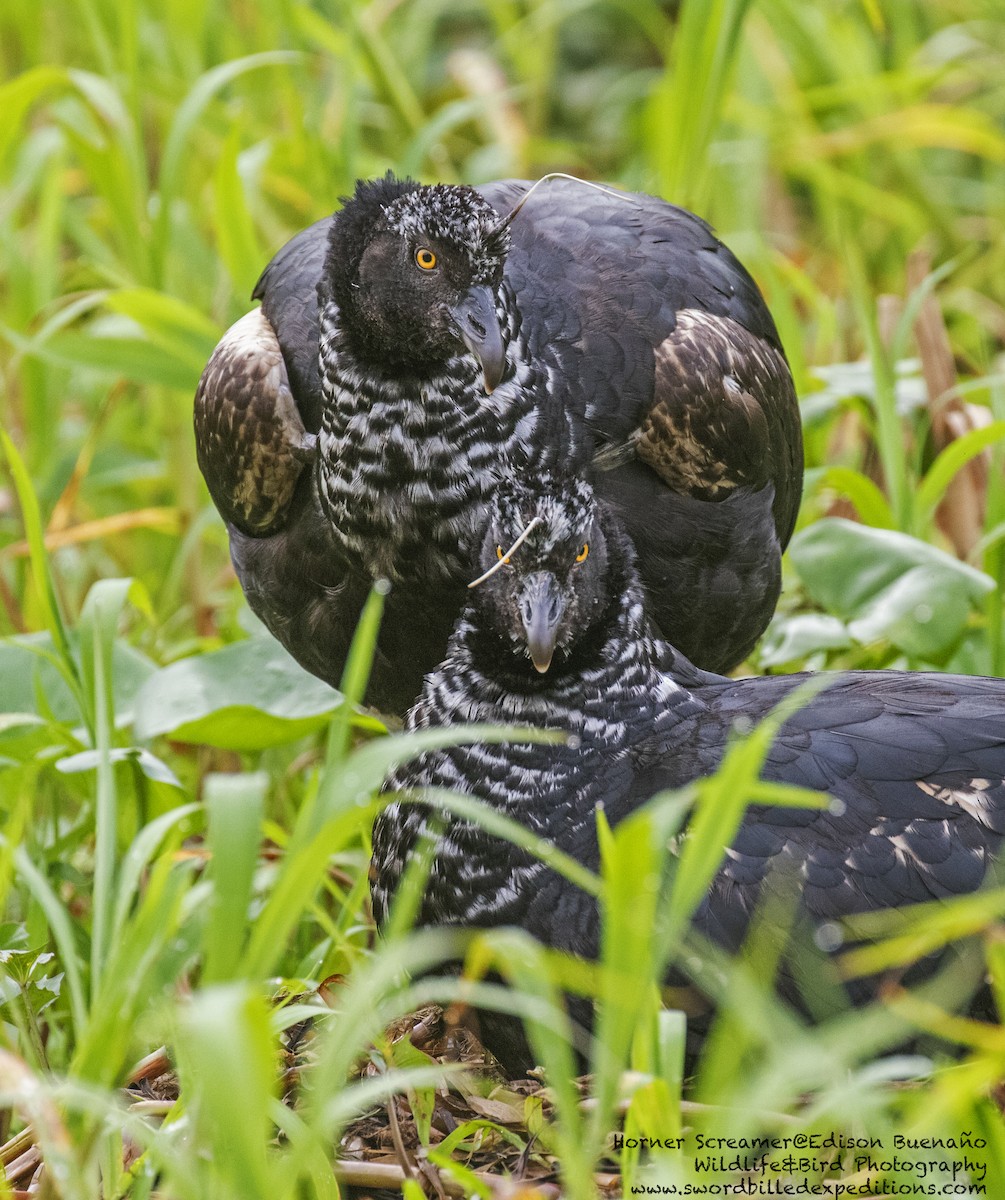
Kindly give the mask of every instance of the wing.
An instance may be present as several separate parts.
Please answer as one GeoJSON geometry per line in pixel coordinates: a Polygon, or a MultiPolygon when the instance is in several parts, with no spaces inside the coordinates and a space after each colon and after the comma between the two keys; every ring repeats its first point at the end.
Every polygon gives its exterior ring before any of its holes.
{"type": "MultiPolygon", "coordinates": [[[[1005,831],[1005,680],[924,673],[845,672],[784,723],[761,770],[763,779],[826,792],[836,800],[829,809],[752,806],[725,851],[719,873],[695,920],[702,931],[733,950],[742,944],[752,913],[761,899],[763,886],[775,871],[792,872],[799,880],[802,910],[814,920],[828,920],[968,893],[980,887],[1001,849],[1005,831]]],[[[729,681],[706,676],[691,701],[680,702],[665,714],[666,731],[637,743],[630,751],[592,770],[573,807],[579,810],[602,801],[609,820],[617,823],[662,789],[679,787],[715,772],[731,738],[764,718],[805,676],[766,677],[729,681]]]]}
{"type": "MultiPolygon", "coordinates": [[[[784,863],[797,874],[801,887],[801,907],[810,918],[824,920],[968,893],[980,886],[1001,848],[1005,827],[1005,680],[914,673],[848,673],[787,721],[770,752],[763,772],[764,778],[828,792],[837,802],[828,810],[751,807],[698,919],[717,940],[738,946],[766,878],[784,863]]],[[[753,695],[760,680],[746,680],[723,687],[717,707],[721,719],[744,708],[744,694],[753,695]]]]}
{"type": "MultiPolygon", "coordinates": [[[[735,489],[774,485],[774,516],[780,543],[786,545],[798,508],[802,475],[801,429],[793,383],[770,313],[750,275],[700,218],[654,197],[626,193],[623,200],[568,181],[555,180],[539,188],[514,220],[507,272],[521,310],[522,330],[532,354],[553,365],[571,407],[581,406],[598,444],[600,469],[616,466],[638,455],[676,492],[715,501],[735,489]]],[[[529,185],[509,180],[480,189],[501,212],[508,211],[529,185]]]]}
{"type": "Polygon", "coordinates": [[[274,330],[260,309],[255,309],[232,326],[217,345],[201,377],[195,398],[194,422],[198,462],[216,506],[225,520],[250,536],[265,536],[283,527],[303,468],[313,455],[314,439],[306,430],[290,388],[286,367],[274,330]]]}
{"type": "Polygon", "coordinates": [[[262,307],[247,314],[225,333],[205,368],[196,392],[194,417],[198,461],[214,502],[226,521],[245,534],[259,538],[284,528],[304,465],[313,457],[314,435],[320,427],[321,392],[319,386],[316,282],[321,272],[330,217],[299,233],[277,253],[257,282],[252,297],[262,301],[262,307]]]}
{"type": "Polygon", "coordinates": [[[322,400],[318,364],[318,313],[317,286],[321,275],[332,217],[327,217],[300,232],[280,249],[265,269],[254,288],[253,298],[261,300],[263,311],[274,331],[286,365],[291,388],[306,429],[315,433],[320,429],[322,400]]]}
{"type": "Polygon", "coordinates": [[[770,484],[758,490],[741,486],[715,503],[675,491],[643,463],[639,459],[604,473],[594,481],[595,490],[615,511],[636,547],[638,565],[646,595],[647,611],[664,636],[686,656],[711,671],[726,673],[747,656],[772,617],[781,586],[781,550],[772,509],[774,490],[770,484]]]}

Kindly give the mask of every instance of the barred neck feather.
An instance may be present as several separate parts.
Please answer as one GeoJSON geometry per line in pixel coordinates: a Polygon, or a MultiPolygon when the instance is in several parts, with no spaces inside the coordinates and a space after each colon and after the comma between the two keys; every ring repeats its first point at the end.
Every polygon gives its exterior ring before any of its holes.
{"type": "Polygon", "coordinates": [[[522,722],[544,728],[561,728],[575,735],[607,744],[615,737],[608,725],[598,726],[591,718],[592,710],[611,712],[611,691],[620,699],[634,698],[643,707],[656,689],[662,689],[654,641],[644,632],[641,596],[626,594],[598,652],[595,644],[588,656],[590,665],[578,669],[574,659],[543,675],[533,671],[528,660],[484,633],[469,609],[459,621],[443,664],[427,678],[422,697],[408,718],[409,725],[469,722],[522,722]]]}
{"type": "MultiPolygon", "coordinates": [[[[486,396],[476,361],[464,353],[449,359],[438,372],[424,377],[377,369],[358,360],[347,343],[335,304],[326,304],[321,312],[320,361],[324,406],[317,464],[318,495],[339,542],[362,572],[392,581],[442,584],[465,579],[475,554],[474,538],[484,519],[484,505],[491,495],[507,458],[531,458],[534,445],[553,432],[542,427],[549,406],[541,400],[552,386],[547,370],[528,356],[510,354],[505,381],[486,396]]],[[[504,288],[500,312],[504,342],[508,348],[518,343],[519,323],[515,304],[504,288]]]]}
{"type": "MultiPolygon", "coordinates": [[[[641,589],[636,580],[614,603],[599,635],[600,649],[588,652],[589,664],[577,667],[571,658],[556,676],[538,676],[525,665],[498,658],[488,674],[483,664],[484,646],[468,611],[458,624],[443,665],[427,677],[422,696],[408,715],[408,729],[473,722],[520,724],[564,731],[571,740],[546,749],[535,743],[468,744],[424,755],[387,778],[385,791],[432,787],[474,794],[545,839],[554,839],[557,821],[561,823],[563,840],[576,840],[579,827],[584,845],[590,845],[595,818],[591,805],[577,805],[576,798],[593,773],[599,751],[605,759],[674,724],[701,703],[661,669],[674,653],[646,630],[641,589]]],[[[500,854],[499,844],[478,825],[452,818],[440,839],[418,920],[424,924],[475,924],[519,921],[521,903],[546,877],[547,864],[513,848],[500,854]]],[[[423,805],[393,801],[375,824],[372,893],[378,924],[386,919],[392,893],[421,836],[428,832],[429,812],[423,805]]]]}
{"type": "Polygon", "coordinates": [[[570,745],[552,747],[544,756],[535,744],[469,745],[426,756],[408,771],[409,785],[444,786],[471,791],[471,781],[478,781],[478,795],[509,811],[534,808],[557,777],[582,773],[588,754],[602,750],[605,754],[629,746],[679,719],[679,715],[699,702],[666,671],[676,653],[649,630],[644,613],[642,591],[636,578],[615,599],[601,626],[586,635],[569,659],[542,676],[500,642],[487,640],[469,608],[454,631],[444,663],[426,678],[422,695],[407,717],[407,729],[468,723],[517,724],[562,731],[571,737],[570,745]]]}

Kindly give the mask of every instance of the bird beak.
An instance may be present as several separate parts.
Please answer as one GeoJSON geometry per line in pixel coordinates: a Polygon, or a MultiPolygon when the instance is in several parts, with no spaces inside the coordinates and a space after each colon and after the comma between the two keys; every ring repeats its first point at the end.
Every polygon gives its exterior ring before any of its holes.
{"type": "Polygon", "coordinates": [[[527,577],[522,588],[519,605],[521,619],[526,637],[528,652],[537,671],[541,673],[548,672],[556,647],[559,625],[567,605],[554,575],[549,572],[537,572],[527,577]]]}
{"type": "Polygon", "coordinates": [[[469,289],[455,308],[452,314],[457,325],[461,339],[470,352],[479,360],[482,368],[485,391],[490,394],[501,380],[505,364],[505,350],[500,326],[495,307],[495,294],[489,286],[481,285],[469,289]]]}

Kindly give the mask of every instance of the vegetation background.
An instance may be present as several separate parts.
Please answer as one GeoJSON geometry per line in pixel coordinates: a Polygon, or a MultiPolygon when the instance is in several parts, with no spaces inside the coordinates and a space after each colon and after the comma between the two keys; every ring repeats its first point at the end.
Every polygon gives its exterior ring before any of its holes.
{"type": "MultiPolygon", "coordinates": [[[[723,1008],[691,1089],[682,1092],[680,1019],[655,1013],[658,964],[708,877],[702,855],[734,818],[761,748],[755,736],[699,798],[719,815],[665,889],[636,886],[667,871],[659,840],[692,797],[672,797],[610,837],[603,878],[586,880],[606,906],[605,970],[576,984],[596,991],[601,1014],[591,1101],[582,1104],[551,998],[569,969],[513,935],[472,941],[471,963],[496,964],[518,989],[508,1000],[484,983],[481,998],[526,1009],[552,1088],[529,1098],[503,1088],[446,1140],[430,1125],[442,1072],[423,1054],[379,1040],[385,1022],[459,986],[405,977],[457,949],[444,938],[400,932],[375,948],[366,913],[367,843],[379,778],[411,745],[290,664],[250,617],[228,566],[225,534],[196,470],[189,415],[197,376],[222,330],[244,312],[261,266],[293,232],[331,211],[357,178],[386,171],[465,183],[557,169],[661,194],[706,216],[755,274],[778,321],[802,398],[807,438],[807,493],[778,617],[749,669],[891,664],[1005,675],[1005,14],[1000,0],[373,0],[47,0],[7,0],[0,9],[0,332],[5,465],[0,472],[0,858],[0,1152],[14,1193],[69,1197],[333,1197],[341,1131],[396,1091],[448,1186],[488,1194],[494,1183],[470,1167],[520,1154],[533,1175],[556,1163],[566,1195],[592,1195],[597,1162],[620,1109],[629,1133],[811,1134],[975,1138],[991,1194],[1005,1185],[1005,1142],[993,1096],[1005,1072],[1005,1033],[945,1014],[946,992],[836,1016],[810,1031],[771,997],[767,947],[711,978],[723,1008]],[[276,1051],[311,1018],[311,1081],[296,1109],[281,1103],[276,1051]],[[890,1054],[909,1027],[943,1039],[925,1058],[890,1054]],[[174,1068],[159,1095],[139,1083],[165,1067],[142,1059],[166,1042],[174,1068]]],[[[935,912],[908,913],[861,970],[970,934],[999,997],[1005,994],[1000,892],[935,912]]],[[[690,1150],[641,1166],[628,1151],[609,1159],[633,1181],[692,1179],[690,1150]]],[[[914,1150],[888,1180],[952,1182],[932,1149],[914,1150]]],[[[866,1179],[849,1152],[805,1172],[811,1179],[866,1179]]]]}

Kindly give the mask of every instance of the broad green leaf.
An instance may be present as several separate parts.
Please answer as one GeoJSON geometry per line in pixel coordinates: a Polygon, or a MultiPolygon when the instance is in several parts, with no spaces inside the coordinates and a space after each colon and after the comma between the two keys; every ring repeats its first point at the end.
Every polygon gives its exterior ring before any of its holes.
{"type": "Polygon", "coordinates": [[[762,667],[774,667],[804,659],[818,651],[846,649],[852,645],[852,639],[844,622],[831,615],[816,613],[799,613],[791,616],[776,617],[767,631],[758,652],[758,660],[762,667]]]}
{"type": "Polygon", "coordinates": [[[945,570],[939,563],[911,568],[862,606],[861,615],[848,623],[848,631],[859,643],[866,644],[886,640],[913,658],[937,661],[954,646],[966,628],[974,604],[969,581],[958,573],[945,570]]]}
{"type": "MultiPolygon", "coordinates": [[[[858,398],[873,399],[876,393],[876,382],[872,365],[868,360],[856,361],[813,366],[812,375],[823,383],[823,387],[801,398],[800,409],[804,424],[810,426],[832,420],[838,411],[850,401],[858,398]]],[[[927,393],[919,360],[911,358],[897,361],[894,365],[894,389],[897,411],[902,417],[925,408],[927,393]]]]}
{"type": "Polygon", "coordinates": [[[184,659],[159,670],[147,681],[136,701],[136,735],[143,740],[169,733],[174,740],[235,750],[251,750],[294,741],[326,726],[330,714],[343,702],[339,693],[305,671],[272,638],[250,638],[217,651],[184,659]]]}
{"type": "Polygon", "coordinates": [[[941,572],[944,579],[958,578],[970,602],[976,606],[995,585],[990,577],[940,550],[906,534],[891,530],[876,529],[838,518],[825,518],[799,532],[790,542],[789,557],[810,597],[828,611],[846,620],[862,616],[867,606],[877,595],[914,567],[924,567],[941,572]]]}
{"type": "MultiPolygon", "coordinates": [[[[40,713],[36,695],[36,682],[54,719],[75,727],[81,720],[79,706],[66,682],[51,660],[55,648],[48,633],[30,633],[0,641],[0,713],[40,713]]],[[[156,665],[140,652],[119,639],[113,649],[113,697],[117,725],[130,724],[135,701],[142,686],[157,670],[156,665]]],[[[69,643],[72,648],[78,639],[70,634],[69,643]]]]}

